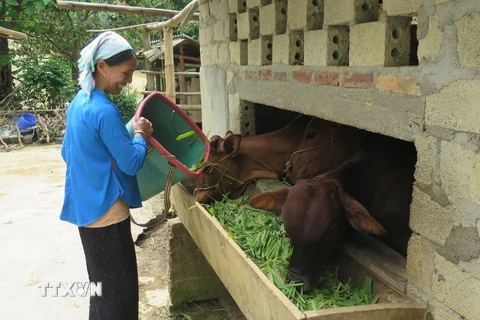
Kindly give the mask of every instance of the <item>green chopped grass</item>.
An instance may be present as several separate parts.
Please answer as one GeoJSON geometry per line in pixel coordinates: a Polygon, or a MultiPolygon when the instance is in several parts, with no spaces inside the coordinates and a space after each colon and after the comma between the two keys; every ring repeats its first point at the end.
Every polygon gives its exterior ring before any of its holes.
{"type": "Polygon", "coordinates": [[[364,286],[360,283],[351,283],[350,277],[346,283],[338,281],[338,266],[331,266],[321,275],[322,281],[319,286],[304,294],[298,287],[303,284],[286,283],[286,278],[288,266],[288,262],[293,250],[284,228],[281,217],[268,211],[252,208],[248,203],[248,198],[244,196],[236,200],[232,200],[225,197],[211,205],[204,205],[211,215],[217,219],[229,235],[252,260],[274,285],[282,291],[297,307],[301,311],[317,310],[327,308],[371,304],[377,302],[377,295],[372,292],[372,278],[366,277],[364,286]]]}
{"type": "Polygon", "coordinates": [[[207,164],[204,160],[205,154],[205,150],[202,150],[201,152],[201,156],[198,158],[196,162],[191,165],[190,170],[194,172],[206,166],[207,164]]]}
{"type": "MultiPolygon", "coordinates": [[[[189,138],[187,142],[188,142],[189,146],[192,146],[199,137],[199,136],[194,130],[190,130],[176,137],[176,141],[179,141],[184,139],[189,138]]],[[[202,150],[202,154],[201,155],[194,164],[191,165],[190,170],[195,172],[196,171],[202,168],[208,164],[204,162],[205,152],[205,150],[202,150]]]]}
{"type": "Polygon", "coordinates": [[[194,130],[190,130],[186,132],[177,136],[176,139],[178,141],[179,141],[186,138],[190,137],[189,141],[188,141],[190,145],[198,138],[198,136],[194,130]],[[194,139],[193,141],[191,140],[194,139]]]}

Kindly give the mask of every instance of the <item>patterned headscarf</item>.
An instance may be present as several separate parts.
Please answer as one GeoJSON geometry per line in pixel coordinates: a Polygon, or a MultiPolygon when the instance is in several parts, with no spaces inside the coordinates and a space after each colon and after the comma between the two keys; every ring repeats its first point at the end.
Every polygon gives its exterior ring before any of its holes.
{"type": "Polygon", "coordinates": [[[95,81],[93,77],[93,73],[95,70],[95,65],[98,61],[107,59],[121,52],[132,49],[131,45],[120,35],[112,31],[108,31],[100,34],[89,44],[80,53],[81,56],[78,62],[79,72],[80,70],[79,83],[81,87],[87,94],[86,103],[90,98],[90,96],[95,86],[95,81]]]}

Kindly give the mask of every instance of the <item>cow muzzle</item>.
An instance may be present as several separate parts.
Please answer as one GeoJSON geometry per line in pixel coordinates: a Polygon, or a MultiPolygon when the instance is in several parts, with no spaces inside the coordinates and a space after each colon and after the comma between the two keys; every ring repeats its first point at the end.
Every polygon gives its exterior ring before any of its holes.
{"type": "Polygon", "coordinates": [[[310,276],[301,275],[299,274],[293,270],[289,269],[287,275],[286,279],[287,283],[293,282],[296,283],[303,283],[303,286],[301,286],[297,287],[297,290],[301,289],[305,292],[307,292],[311,290],[312,289],[314,285],[313,284],[312,277],[310,276]]]}

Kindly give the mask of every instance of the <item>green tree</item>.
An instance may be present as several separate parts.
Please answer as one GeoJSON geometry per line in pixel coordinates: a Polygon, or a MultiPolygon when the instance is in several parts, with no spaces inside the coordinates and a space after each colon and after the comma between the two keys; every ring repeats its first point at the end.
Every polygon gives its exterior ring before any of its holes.
{"type": "Polygon", "coordinates": [[[54,109],[58,108],[62,108],[64,103],[72,99],[76,90],[76,84],[72,77],[71,70],[71,64],[63,58],[59,57],[54,57],[46,60],[42,60],[35,56],[27,58],[23,57],[19,59],[18,63],[21,67],[18,77],[23,85],[22,89],[18,94],[20,99],[19,107],[25,107],[29,109],[46,108],[54,109]]]}
{"type": "MultiPolygon", "coordinates": [[[[18,30],[18,26],[17,21],[23,16],[31,16],[36,12],[41,11],[49,4],[53,4],[53,0],[0,0],[0,26],[11,29],[18,30]]],[[[3,100],[13,89],[13,83],[11,71],[11,55],[8,41],[5,37],[0,37],[0,100],[3,100]]]]}
{"type": "MultiPolygon", "coordinates": [[[[76,65],[82,48],[97,34],[86,32],[91,29],[98,30],[162,21],[169,18],[90,11],[77,11],[57,8],[53,0],[0,0],[0,26],[27,33],[28,39],[20,42],[18,48],[14,50],[9,50],[8,43],[5,39],[0,38],[0,50],[4,49],[0,54],[0,66],[2,70],[0,81],[0,101],[7,94],[12,91],[11,68],[12,56],[24,56],[42,60],[53,57],[69,62],[71,66],[71,74],[74,79],[78,79],[78,73],[76,65]]],[[[123,3],[111,0],[98,2],[135,6],[162,8],[177,10],[183,9],[190,1],[186,0],[128,0],[123,3]]],[[[141,32],[136,28],[118,32],[125,36],[136,49],[140,49],[142,42],[141,32]]],[[[181,32],[192,32],[191,36],[198,39],[198,24],[189,24],[185,31],[175,31],[177,34],[181,32]]]]}

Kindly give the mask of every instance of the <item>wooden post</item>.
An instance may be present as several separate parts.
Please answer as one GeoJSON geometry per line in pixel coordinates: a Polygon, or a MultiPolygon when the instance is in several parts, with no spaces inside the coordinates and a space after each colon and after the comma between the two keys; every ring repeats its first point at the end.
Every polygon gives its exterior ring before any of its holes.
{"type": "MultiPolygon", "coordinates": [[[[151,47],[149,35],[149,31],[146,27],[142,27],[143,45],[143,49],[147,50],[151,49],[151,47]]],[[[147,82],[146,91],[153,91],[155,90],[154,79],[154,75],[152,74],[148,74],[148,72],[146,76],[147,78],[147,82]]],[[[145,59],[145,66],[146,70],[151,71],[152,71],[152,66],[153,64],[146,57],[145,59]]]]}
{"type": "MultiPolygon", "coordinates": [[[[177,71],[182,72],[184,72],[184,59],[183,57],[184,53],[183,48],[183,44],[180,44],[180,49],[179,70],[177,71]]],[[[180,92],[186,92],[185,76],[181,74],[179,76],[179,80],[180,92]]],[[[181,96],[180,99],[180,104],[185,104],[185,96],[181,96]]]]}
{"type": "Polygon", "coordinates": [[[165,59],[165,67],[166,89],[166,95],[172,102],[176,103],[175,88],[174,62],[173,41],[173,32],[172,28],[166,27],[164,29],[164,37],[165,53],[164,51],[165,59]]]}
{"type": "MultiPolygon", "coordinates": [[[[162,91],[162,92],[166,91],[166,87],[165,72],[164,73],[163,75],[157,74],[159,75],[155,75],[155,79],[157,79],[157,91],[162,91]]],[[[164,52],[160,57],[159,59],[160,69],[161,70],[165,71],[165,56],[164,52]]],[[[163,29],[159,29],[159,41],[160,45],[163,41],[164,44],[164,38],[165,38],[164,34],[163,29]]],[[[165,46],[164,45],[163,50],[165,50],[165,46]]]]}

